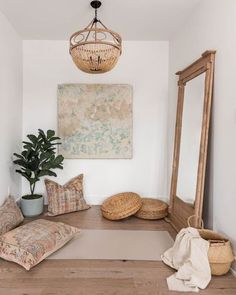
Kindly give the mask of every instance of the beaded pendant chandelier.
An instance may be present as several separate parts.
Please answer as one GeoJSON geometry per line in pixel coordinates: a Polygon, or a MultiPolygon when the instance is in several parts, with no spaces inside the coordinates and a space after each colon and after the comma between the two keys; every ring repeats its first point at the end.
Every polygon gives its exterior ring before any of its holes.
{"type": "Polygon", "coordinates": [[[86,28],[75,33],[70,37],[70,53],[74,62],[79,69],[87,73],[95,74],[107,72],[114,68],[121,54],[122,50],[121,43],[122,45],[122,40],[119,34],[108,29],[97,17],[97,10],[101,5],[101,1],[93,1],[89,4],[95,9],[95,16],[86,28]]]}

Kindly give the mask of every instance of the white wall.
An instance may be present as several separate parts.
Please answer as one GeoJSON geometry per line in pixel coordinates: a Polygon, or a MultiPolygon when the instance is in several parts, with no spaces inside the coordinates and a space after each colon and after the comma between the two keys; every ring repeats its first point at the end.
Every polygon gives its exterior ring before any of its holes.
{"type": "Polygon", "coordinates": [[[14,172],[15,168],[12,164],[12,154],[19,151],[21,146],[22,128],[22,41],[3,14],[0,13],[0,37],[1,41],[0,50],[0,133],[1,137],[0,152],[0,205],[2,204],[9,193],[15,197],[19,197],[21,193],[21,178],[14,172]]]}
{"type": "MultiPolygon", "coordinates": [[[[97,75],[91,75],[83,73],[76,68],[71,59],[68,52],[68,41],[24,41],[24,72],[23,95],[24,99],[23,114],[23,136],[31,132],[36,132],[38,128],[46,129],[51,128],[57,130],[57,84],[66,83],[124,83],[133,85],[134,92],[133,97],[134,124],[133,133],[133,160],[64,160],[64,171],[58,171],[58,182],[63,183],[72,177],[82,172],[85,176],[85,194],[88,201],[92,204],[99,204],[107,197],[112,194],[124,191],[134,191],[144,196],[165,198],[167,194],[166,180],[167,138],[166,132],[168,93],[168,42],[124,42],[124,48],[123,53],[115,69],[108,73],[97,75]]],[[[39,192],[45,192],[42,181],[35,190],[39,192]]],[[[28,193],[28,187],[23,181],[23,193],[28,193]]]]}
{"type": "MultiPolygon", "coordinates": [[[[208,178],[209,180],[208,205],[208,215],[210,219],[208,223],[216,229],[230,237],[236,250],[236,233],[235,229],[236,221],[236,175],[235,171],[236,155],[236,62],[235,56],[236,52],[236,0],[230,0],[224,1],[220,0],[204,0],[186,22],[185,26],[173,37],[170,43],[170,68],[169,125],[169,144],[171,147],[171,156],[173,149],[173,142],[176,102],[177,94],[176,79],[174,75],[175,72],[182,69],[197,58],[207,49],[217,49],[215,77],[213,113],[211,149],[211,160],[208,178]]],[[[173,157],[169,157],[169,168],[173,157]]]]}

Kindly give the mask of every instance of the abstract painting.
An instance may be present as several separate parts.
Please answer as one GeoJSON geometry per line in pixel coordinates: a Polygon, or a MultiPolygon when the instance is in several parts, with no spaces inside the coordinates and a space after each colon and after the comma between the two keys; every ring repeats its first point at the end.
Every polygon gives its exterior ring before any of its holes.
{"type": "Polygon", "coordinates": [[[58,86],[58,132],[62,143],[59,147],[59,153],[66,158],[97,159],[127,159],[132,158],[132,97],[133,95],[132,86],[124,84],[63,84],[58,86]]]}

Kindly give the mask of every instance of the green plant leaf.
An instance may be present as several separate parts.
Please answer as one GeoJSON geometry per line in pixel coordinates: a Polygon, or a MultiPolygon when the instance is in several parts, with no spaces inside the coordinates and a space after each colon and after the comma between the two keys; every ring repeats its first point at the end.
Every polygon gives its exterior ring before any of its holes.
{"type": "Polygon", "coordinates": [[[27,158],[28,154],[28,151],[24,151],[26,150],[22,151],[22,156],[25,158],[27,158]]]}
{"type": "Polygon", "coordinates": [[[28,169],[24,169],[26,170],[24,171],[27,176],[31,177],[32,173],[30,169],[26,168],[28,169]]]}
{"type": "MultiPolygon", "coordinates": [[[[24,156],[20,155],[21,154],[14,153],[13,155],[18,158],[20,159],[24,159],[24,156]]],[[[14,162],[14,161],[13,160],[13,162],[14,162]]]]}
{"type": "Polygon", "coordinates": [[[47,138],[50,139],[55,135],[55,131],[53,130],[48,130],[47,133],[47,138]]]}
{"type": "Polygon", "coordinates": [[[40,137],[45,141],[43,142],[47,142],[47,138],[43,130],[39,129],[38,129],[40,137]]]}
{"type": "Polygon", "coordinates": [[[59,155],[55,158],[54,163],[56,165],[58,165],[62,163],[64,159],[65,158],[61,155],[59,155]]]}
{"type": "Polygon", "coordinates": [[[14,160],[13,163],[17,165],[21,166],[25,168],[27,168],[27,162],[23,159],[16,159],[18,160],[14,160]]]}
{"type": "Polygon", "coordinates": [[[25,177],[29,182],[30,178],[24,171],[20,170],[15,170],[16,172],[20,174],[24,177],[25,177]]]}
{"type": "Polygon", "coordinates": [[[56,154],[55,153],[54,151],[57,149],[53,147],[52,147],[48,149],[47,148],[47,152],[52,152],[52,154],[56,154]]]}
{"type": "Polygon", "coordinates": [[[40,158],[41,163],[43,161],[50,158],[53,154],[51,151],[46,151],[48,152],[41,153],[40,158]]]}
{"type": "Polygon", "coordinates": [[[23,141],[22,143],[25,145],[31,145],[29,146],[33,147],[33,144],[31,142],[23,141]]]}
{"type": "Polygon", "coordinates": [[[29,135],[27,135],[27,136],[34,145],[37,143],[38,139],[35,135],[31,134],[29,135]]]}
{"type": "Polygon", "coordinates": [[[34,172],[38,170],[39,168],[40,161],[37,159],[33,159],[33,160],[29,162],[27,166],[28,168],[29,169],[34,172]]]}
{"type": "Polygon", "coordinates": [[[37,178],[29,178],[29,181],[31,185],[32,185],[39,181],[41,179],[37,178]]]}
{"type": "Polygon", "coordinates": [[[56,177],[58,175],[56,173],[50,170],[49,169],[48,174],[49,176],[53,176],[56,177]]]}
{"type": "Polygon", "coordinates": [[[47,176],[47,175],[50,176],[55,176],[56,178],[57,174],[56,173],[50,170],[44,169],[45,170],[41,170],[38,175],[38,177],[47,176]]]}
{"type": "Polygon", "coordinates": [[[24,146],[23,144],[23,148],[29,151],[30,150],[34,147],[30,144],[25,144],[24,146]]]}
{"type": "Polygon", "coordinates": [[[43,163],[41,166],[41,167],[43,170],[47,170],[52,168],[51,162],[45,162],[47,163],[43,163]]]}
{"type": "Polygon", "coordinates": [[[46,133],[41,129],[38,129],[38,136],[31,134],[27,135],[28,141],[23,141],[23,150],[20,155],[16,153],[13,155],[17,158],[13,160],[14,164],[21,166],[19,167],[21,168],[15,171],[20,174],[27,179],[30,185],[30,192],[34,191],[36,182],[40,181],[40,177],[47,175],[56,177],[58,175],[52,170],[57,169],[63,169],[63,164],[64,157],[61,155],[56,156],[56,145],[60,145],[60,142],[56,142],[61,139],[55,135],[55,131],[51,130],[47,130],[46,133]]]}
{"type": "Polygon", "coordinates": [[[50,140],[51,142],[57,140],[61,140],[61,138],[59,137],[51,137],[50,140]]]}
{"type": "Polygon", "coordinates": [[[16,170],[15,171],[20,174],[24,173],[24,172],[18,169],[16,170]]]}

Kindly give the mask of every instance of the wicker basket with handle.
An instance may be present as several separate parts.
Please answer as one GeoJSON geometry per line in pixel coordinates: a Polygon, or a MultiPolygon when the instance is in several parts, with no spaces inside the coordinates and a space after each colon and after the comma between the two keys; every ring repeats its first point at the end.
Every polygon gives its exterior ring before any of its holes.
{"type": "MultiPolygon", "coordinates": [[[[231,265],[234,260],[234,257],[230,241],[222,235],[214,231],[207,229],[202,228],[198,230],[201,237],[209,242],[208,258],[209,260],[212,275],[223,275],[227,273],[230,269],[231,265]]],[[[191,216],[188,220],[188,225],[191,226],[190,223],[191,216]]],[[[203,222],[202,223],[202,227],[204,227],[203,222]]]]}

